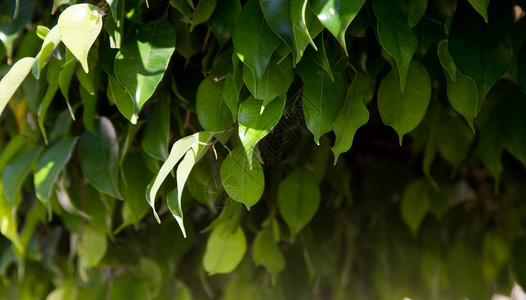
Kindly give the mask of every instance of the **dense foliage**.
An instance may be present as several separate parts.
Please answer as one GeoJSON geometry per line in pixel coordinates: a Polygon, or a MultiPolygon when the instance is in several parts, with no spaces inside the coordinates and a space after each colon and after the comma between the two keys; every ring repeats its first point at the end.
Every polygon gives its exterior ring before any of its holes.
{"type": "Polygon", "coordinates": [[[494,293],[509,294],[514,282],[526,288],[526,24],[524,0],[108,0],[90,4],[80,0],[9,0],[0,2],[0,226],[0,294],[2,299],[305,299],[488,299],[494,293]]]}

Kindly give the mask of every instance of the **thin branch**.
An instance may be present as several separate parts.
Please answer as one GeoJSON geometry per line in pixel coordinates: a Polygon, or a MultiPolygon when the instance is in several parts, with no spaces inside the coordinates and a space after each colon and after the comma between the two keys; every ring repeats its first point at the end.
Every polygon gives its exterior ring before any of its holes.
{"type": "Polygon", "coordinates": [[[206,146],[212,146],[219,142],[222,137],[228,132],[232,131],[234,128],[238,123],[237,120],[235,123],[230,126],[230,127],[223,131],[212,132],[212,135],[220,134],[214,141],[210,143],[206,143],[197,141],[198,144],[206,146]]]}

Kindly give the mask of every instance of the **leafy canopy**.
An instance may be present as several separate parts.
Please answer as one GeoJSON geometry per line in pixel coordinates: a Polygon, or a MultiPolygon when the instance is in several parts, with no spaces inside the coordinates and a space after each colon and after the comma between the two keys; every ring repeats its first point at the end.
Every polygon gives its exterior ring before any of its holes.
{"type": "Polygon", "coordinates": [[[18,0],[0,2],[0,211],[1,299],[245,299],[489,299],[493,293],[509,294],[514,281],[526,289],[526,93],[526,1],[472,0],[108,0],[98,3],[79,0],[18,0]]]}

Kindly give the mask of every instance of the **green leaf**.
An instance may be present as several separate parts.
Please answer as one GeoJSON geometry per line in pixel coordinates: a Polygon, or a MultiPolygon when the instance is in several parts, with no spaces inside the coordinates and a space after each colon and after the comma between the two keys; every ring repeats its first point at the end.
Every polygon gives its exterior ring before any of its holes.
{"type": "Polygon", "coordinates": [[[0,84],[0,115],[1,115],[7,104],[31,70],[35,59],[30,57],[26,57],[21,59],[14,64],[6,75],[1,79],[0,84]]]}
{"type": "Polygon", "coordinates": [[[131,275],[121,275],[114,278],[111,286],[111,290],[108,298],[115,299],[122,299],[135,300],[148,299],[147,282],[141,279],[131,275]]]}
{"type": "Polygon", "coordinates": [[[323,69],[316,65],[312,59],[307,55],[298,66],[297,71],[303,81],[304,85],[302,101],[306,124],[309,130],[313,133],[316,144],[319,144],[319,140],[322,135],[332,130],[335,119],[345,99],[346,82],[343,76],[341,68],[334,68],[334,81],[331,81],[330,77],[323,69]]]}
{"type": "Polygon", "coordinates": [[[129,222],[135,224],[144,216],[148,209],[148,204],[144,200],[144,192],[148,185],[150,176],[152,175],[145,164],[144,160],[139,152],[135,152],[128,154],[122,164],[122,177],[124,179],[120,181],[120,188],[123,199],[125,203],[129,208],[130,212],[129,222]]]}
{"type": "Polygon", "coordinates": [[[487,11],[490,1],[491,0],[469,0],[469,2],[477,11],[484,19],[487,24],[488,22],[488,15],[487,11]]]}
{"type": "Polygon", "coordinates": [[[46,36],[42,45],[41,49],[35,57],[35,61],[32,69],[32,73],[35,78],[38,79],[40,78],[40,72],[43,68],[46,63],[54,50],[57,48],[61,41],[60,35],[59,31],[58,26],[54,26],[46,36]]]}
{"type": "Polygon", "coordinates": [[[290,15],[290,0],[259,0],[262,12],[269,26],[284,42],[290,50],[292,54],[292,58],[294,62],[296,61],[297,53],[296,54],[297,49],[295,43],[292,26],[292,23],[290,15]]]}
{"type": "Polygon", "coordinates": [[[98,265],[101,260],[104,256],[108,247],[106,237],[103,231],[98,229],[93,228],[93,227],[89,225],[84,227],[81,237],[80,241],[77,247],[77,252],[82,263],[87,267],[94,267],[98,265]]]}
{"type": "Polygon", "coordinates": [[[6,164],[2,171],[2,185],[4,189],[4,194],[9,203],[13,204],[16,196],[21,187],[30,171],[32,166],[38,157],[41,151],[41,147],[30,147],[20,151],[16,156],[14,156],[8,164],[6,164]]]}
{"type": "Polygon", "coordinates": [[[508,37],[508,32],[512,21],[511,16],[511,9],[507,4],[498,5],[492,11],[492,22],[488,24],[484,23],[474,11],[469,10],[463,14],[456,14],[452,24],[449,42],[449,51],[459,71],[465,75],[473,79],[477,87],[478,94],[477,107],[477,113],[481,108],[483,103],[489,90],[497,80],[505,74],[510,64],[512,57],[512,51],[508,37]]]}
{"type": "Polygon", "coordinates": [[[115,198],[122,199],[119,192],[118,185],[118,175],[119,147],[115,130],[110,120],[102,116],[95,124],[95,134],[87,130],[84,131],[80,145],[79,152],[81,168],[86,178],[91,185],[101,192],[111,196],[115,198]]]}
{"type": "Polygon", "coordinates": [[[336,136],[335,144],[331,149],[335,154],[334,164],[337,163],[339,155],[349,150],[352,145],[355,133],[360,127],[366,124],[369,119],[369,112],[364,103],[366,94],[371,88],[371,82],[364,72],[358,72],[352,82],[347,91],[347,94],[342,108],[338,113],[333,126],[333,130],[336,136]]]}
{"type": "Polygon", "coordinates": [[[203,259],[203,265],[205,270],[211,275],[219,273],[228,273],[234,270],[241,261],[246,251],[246,239],[243,230],[238,225],[234,230],[227,224],[221,224],[213,230],[208,240],[206,250],[203,259]]]}
{"type": "MultiPolygon", "coordinates": [[[[293,31],[296,44],[299,38],[307,39],[310,44],[316,49],[313,39],[309,33],[309,29],[307,25],[307,17],[311,10],[309,3],[309,0],[290,0],[290,9],[291,21],[293,25],[293,31]]],[[[297,56],[296,63],[300,61],[301,56],[297,56]]],[[[297,44],[297,49],[299,53],[299,48],[297,44]]]]}
{"type": "Polygon", "coordinates": [[[345,33],[350,24],[359,12],[365,1],[366,0],[355,0],[351,1],[341,0],[311,0],[310,3],[314,12],[317,16],[319,20],[338,40],[342,46],[346,55],[348,56],[345,38],[345,33]]]}
{"type": "Polygon", "coordinates": [[[250,168],[252,168],[252,159],[254,149],[258,142],[266,136],[277,124],[281,118],[286,100],[286,96],[282,96],[274,100],[263,109],[261,101],[257,100],[252,96],[250,96],[242,102],[239,109],[239,113],[238,117],[239,121],[239,127],[238,134],[246,153],[250,168]]]}
{"type": "Polygon", "coordinates": [[[38,199],[42,201],[46,206],[51,196],[52,190],[59,174],[63,169],[71,157],[72,153],[77,141],[77,138],[64,138],[48,149],[40,159],[35,172],[34,179],[35,193],[38,199]]]}
{"type": "Polygon", "coordinates": [[[377,28],[380,42],[383,48],[395,59],[399,75],[400,81],[399,88],[402,93],[405,91],[407,79],[411,61],[417,47],[417,38],[407,22],[407,17],[402,8],[399,0],[394,1],[390,0],[374,0],[373,3],[374,12],[378,20],[377,28]]]}
{"type": "Polygon", "coordinates": [[[426,179],[419,179],[412,182],[405,190],[401,201],[400,212],[403,219],[410,229],[414,237],[416,237],[421,223],[424,219],[428,212],[430,207],[430,191],[431,187],[426,179]]]}
{"type": "Polygon", "coordinates": [[[453,246],[447,257],[447,270],[451,284],[458,293],[463,296],[470,299],[483,299],[487,296],[486,291],[488,286],[484,279],[479,256],[474,250],[463,243],[460,243],[453,246]]]}
{"type": "Polygon", "coordinates": [[[155,105],[149,121],[144,132],[141,142],[142,149],[149,155],[159,160],[164,161],[168,156],[168,143],[170,132],[170,97],[168,93],[163,93],[159,98],[158,102],[155,105]]]}
{"type": "Polygon", "coordinates": [[[99,11],[96,6],[84,3],[82,4],[77,4],[69,7],[60,14],[57,27],[60,33],[61,40],[72,53],[80,62],[85,72],[89,73],[88,59],[87,61],[89,50],[97,38],[102,28],[102,15],[99,11]]]}
{"type": "Polygon", "coordinates": [[[217,0],[208,0],[204,1],[199,1],[197,5],[194,10],[192,15],[187,22],[192,24],[191,30],[193,29],[195,25],[206,22],[210,17],[216,8],[217,0]]]}
{"type": "Polygon", "coordinates": [[[272,228],[272,226],[267,226],[260,231],[259,231],[254,240],[253,245],[252,251],[254,262],[258,265],[262,265],[274,276],[285,269],[285,259],[278,246],[276,242],[272,228]]]}
{"type": "Polygon", "coordinates": [[[49,84],[46,90],[46,92],[38,108],[38,124],[46,145],[48,144],[48,139],[46,131],[44,124],[47,111],[59,88],[59,75],[61,71],[63,62],[53,59],[50,63],[47,70],[46,79],[49,84]]]}
{"type": "Polygon", "coordinates": [[[413,27],[417,25],[425,14],[427,8],[428,2],[427,0],[408,0],[401,2],[402,6],[407,15],[407,21],[410,27],[413,27]]]}
{"type": "Polygon", "coordinates": [[[435,137],[438,151],[442,157],[455,166],[455,169],[459,167],[462,162],[467,158],[471,145],[474,139],[474,134],[461,120],[454,115],[442,113],[440,117],[435,137]]]}
{"type": "Polygon", "coordinates": [[[268,103],[269,103],[277,97],[285,95],[294,79],[294,75],[292,65],[292,60],[286,57],[283,61],[279,62],[279,58],[277,55],[273,55],[259,83],[258,84],[259,88],[256,93],[256,84],[250,70],[247,66],[243,66],[243,80],[249,90],[255,97],[257,99],[263,100],[263,107],[266,107],[268,103]]]}
{"type": "Polygon", "coordinates": [[[226,44],[231,37],[235,26],[239,16],[241,12],[241,4],[239,0],[221,0],[221,4],[216,7],[211,17],[209,18],[208,23],[212,31],[218,40],[220,48],[221,47],[226,44]]]}
{"type": "Polygon", "coordinates": [[[526,286],[526,256],[524,255],[526,252],[526,238],[520,238],[515,241],[512,251],[511,261],[510,264],[512,269],[515,276],[515,279],[520,286],[524,289],[526,286]]]}
{"type": "Polygon", "coordinates": [[[110,7],[111,11],[111,15],[112,15],[114,21],[117,22],[117,16],[119,12],[118,13],[117,9],[119,2],[119,0],[106,0],[106,1],[110,7]]]}
{"type": "Polygon", "coordinates": [[[477,107],[478,97],[477,88],[474,81],[470,78],[458,72],[455,64],[448,51],[448,40],[444,40],[440,42],[437,50],[440,62],[444,70],[447,82],[447,96],[452,107],[464,117],[473,131],[474,131],[473,119],[477,116],[477,107]]]}
{"type": "Polygon", "coordinates": [[[319,50],[315,51],[316,52],[312,51],[308,52],[312,58],[313,61],[326,71],[332,81],[334,81],[334,75],[333,77],[331,66],[326,53],[325,47],[325,43],[323,37],[323,35],[319,35],[316,39],[317,39],[316,44],[318,44],[318,46],[319,50]]]}
{"type": "Polygon", "coordinates": [[[134,113],[134,103],[132,98],[128,92],[123,88],[114,76],[108,75],[108,82],[107,93],[108,99],[111,99],[116,105],[121,114],[133,124],[137,124],[137,114],[134,113]]]}
{"type": "Polygon", "coordinates": [[[120,50],[115,57],[114,68],[116,78],[128,92],[134,103],[134,114],[137,115],[146,101],[152,96],[157,86],[161,81],[168,66],[171,57],[175,49],[176,33],[172,25],[167,21],[160,21],[156,22],[151,22],[141,27],[124,42],[120,50]]]}
{"type": "Polygon", "coordinates": [[[261,11],[258,0],[249,0],[244,6],[235,28],[232,39],[235,51],[241,61],[249,67],[252,72],[256,84],[255,88],[256,94],[258,90],[258,85],[268,64],[273,52],[277,49],[281,41],[279,37],[269,28],[261,11]]]}
{"type": "MultiPolygon", "coordinates": [[[[222,96],[232,115],[232,122],[235,122],[237,119],[238,106],[240,93],[244,85],[243,80],[243,73],[241,67],[234,67],[232,72],[229,72],[225,79],[222,96]]],[[[238,65],[235,62],[234,65],[238,65]]]]}
{"type": "Polygon", "coordinates": [[[424,66],[414,60],[410,66],[407,77],[407,84],[404,94],[399,91],[399,80],[397,74],[392,70],[382,81],[378,90],[378,108],[381,117],[385,125],[390,126],[398,132],[400,145],[404,135],[410,132],[418,126],[424,117],[431,98],[431,80],[429,75],[424,66]]]}
{"type": "Polygon", "coordinates": [[[317,17],[313,13],[308,0],[290,0],[290,6],[291,20],[293,24],[293,30],[297,52],[296,64],[300,61],[307,47],[310,43],[314,49],[318,50],[313,40],[323,29],[323,25],[319,22],[317,17]]]}
{"type": "Polygon", "coordinates": [[[202,81],[197,90],[196,101],[196,108],[199,122],[204,129],[210,131],[217,131],[226,130],[232,123],[232,115],[229,107],[223,98],[223,88],[225,81],[216,81],[211,77],[207,77],[202,81]]]}
{"type": "Polygon", "coordinates": [[[243,147],[237,147],[227,156],[221,165],[220,172],[221,179],[226,192],[234,200],[243,203],[250,211],[250,207],[257,203],[263,194],[265,185],[262,167],[260,163],[254,155],[252,158],[252,169],[248,162],[246,154],[243,147]]]}
{"type": "Polygon", "coordinates": [[[284,179],[281,182],[278,189],[278,199],[277,197],[279,212],[291,230],[292,240],[300,232],[303,227],[309,223],[317,211],[320,205],[320,191],[316,177],[312,172],[301,169],[297,169],[291,173],[284,179]]]}
{"type": "Polygon", "coordinates": [[[0,154],[0,173],[1,173],[6,164],[25,147],[27,142],[25,138],[24,137],[20,135],[16,135],[10,139],[8,143],[4,145],[0,154]]]}

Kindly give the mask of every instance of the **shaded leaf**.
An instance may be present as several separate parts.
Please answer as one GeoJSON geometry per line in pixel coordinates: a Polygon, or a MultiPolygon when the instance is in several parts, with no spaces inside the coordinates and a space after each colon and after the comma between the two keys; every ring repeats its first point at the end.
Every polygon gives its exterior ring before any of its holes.
{"type": "Polygon", "coordinates": [[[430,207],[430,192],[431,187],[426,179],[420,179],[411,183],[404,192],[401,203],[400,212],[403,219],[410,229],[413,235],[416,236],[421,223],[424,219],[428,212],[430,207]]]}
{"type": "Polygon", "coordinates": [[[257,203],[263,194],[265,184],[262,166],[255,156],[252,157],[252,169],[248,162],[246,154],[243,147],[237,147],[225,158],[221,165],[220,172],[222,182],[226,192],[234,200],[243,203],[249,210],[251,206],[257,203]]]}
{"type": "Polygon", "coordinates": [[[80,145],[79,152],[81,168],[86,178],[90,184],[98,190],[115,198],[122,199],[119,192],[118,185],[118,175],[119,147],[115,130],[110,120],[102,116],[95,124],[95,131],[96,135],[88,130],[84,131],[80,145]]]}
{"type": "Polygon", "coordinates": [[[260,8],[258,0],[249,0],[244,6],[234,31],[232,39],[235,51],[241,61],[249,67],[254,77],[256,94],[258,90],[258,84],[261,79],[273,52],[277,49],[281,41],[280,39],[267,24],[260,8]]]}
{"type": "Polygon", "coordinates": [[[202,81],[197,90],[196,101],[196,108],[199,122],[204,129],[210,131],[219,131],[227,129],[232,123],[232,117],[230,109],[223,98],[223,87],[226,81],[216,81],[211,77],[207,77],[202,81]]]}
{"type": "Polygon", "coordinates": [[[30,147],[20,151],[17,155],[12,158],[9,163],[5,165],[2,171],[2,184],[5,196],[9,203],[13,204],[16,196],[27,176],[31,170],[31,168],[41,151],[41,147],[30,147]]]}
{"type": "Polygon", "coordinates": [[[45,152],[39,161],[35,172],[34,179],[35,193],[38,199],[47,204],[51,195],[53,187],[59,174],[70,159],[78,138],[63,138],[45,152]]]}
{"type": "Polygon", "coordinates": [[[269,26],[284,42],[290,50],[292,54],[292,58],[294,62],[296,61],[297,51],[294,38],[292,26],[292,21],[290,16],[290,12],[291,0],[259,0],[262,12],[269,26]]]}
{"type": "Polygon", "coordinates": [[[273,231],[271,226],[267,226],[260,231],[259,231],[254,240],[252,252],[254,261],[257,265],[262,265],[274,276],[285,269],[285,259],[278,246],[275,239],[273,231]]]}
{"type": "Polygon", "coordinates": [[[336,138],[335,144],[331,149],[335,154],[334,163],[335,165],[337,163],[339,155],[347,151],[351,148],[353,141],[355,132],[369,120],[369,112],[364,103],[365,94],[371,89],[371,82],[363,72],[357,73],[347,91],[347,94],[342,109],[340,109],[334,123],[333,128],[336,138]]]}
{"type": "Polygon", "coordinates": [[[284,179],[280,183],[278,191],[278,207],[281,215],[291,230],[291,235],[293,239],[301,230],[313,217],[319,208],[321,195],[316,176],[309,171],[301,169],[297,169],[291,173],[284,179]]]}
{"type": "Polygon", "coordinates": [[[406,87],[406,80],[408,76],[408,72],[413,55],[417,47],[417,38],[407,22],[407,17],[401,6],[400,1],[384,0],[374,0],[373,3],[374,12],[378,20],[377,26],[379,39],[382,46],[395,60],[400,80],[399,88],[401,92],[404,92],[406,87]]]}
{"type": "Polygon", "coordinates": [[[378,90],[378,108],[384,124],[390,126],[398,132],[400,145],[404,135],[410,132],[420,124],[424,117],[431,98],[431,79],[425,67],[414,60],[409,69],[407,79],[407,84],[404,94],[399,91],[399,80],[397,74],[392,70],[382,81],[378,90]]]}
{"type": "Polygon", "coordinates": [[[167,93],[163,93],[154,107],[149,121],[144,132],[141,142],[142,149],[149,155],[159,160],[164,161],[168,155],[168,143],[170,132],[170,97],[167,93]]]}

